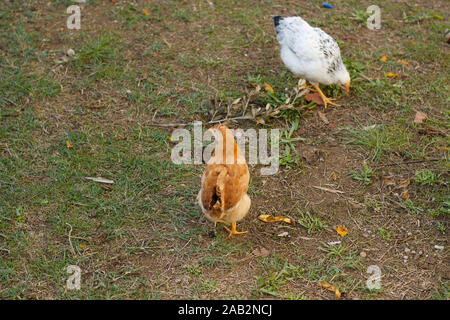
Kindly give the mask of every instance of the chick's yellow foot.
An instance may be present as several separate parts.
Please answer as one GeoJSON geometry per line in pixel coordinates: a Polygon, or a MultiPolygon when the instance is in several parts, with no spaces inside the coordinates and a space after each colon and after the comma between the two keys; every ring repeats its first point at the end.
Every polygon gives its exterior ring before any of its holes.
{"type": "Polygon", "coordinates": [[[229,228],[225,227],[224,228],[229,232],[229,236],[243,234],[247,233],[247,231],[242,232],[238,232],[236,229],[236,223],[234,222],[232,222],[232,229],[230,230],[229,228]]]}
{"type": "Polygon", "coordinates": [[[326,97],[325,95],[318,86],[313,85],[313,86],[319,94],[323,100],[324,106],[326,109],[328,104],[329,104],[333,106],[341,106],[331,101],[335,100],[336,99],[326,97]]]}

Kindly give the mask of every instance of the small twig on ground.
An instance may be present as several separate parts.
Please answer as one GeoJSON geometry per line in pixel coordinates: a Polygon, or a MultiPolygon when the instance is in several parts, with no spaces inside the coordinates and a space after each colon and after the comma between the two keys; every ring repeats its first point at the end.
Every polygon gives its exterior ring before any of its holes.
{"type": "Polygon", "coordinates": [[[173,127],[182,126],[186,126],[189,124],[179,123],[169,123],[165,124],[159,123],[150,123],[147,125],[151,126],[162,127],[173,127]]]}
{"type": "Polygon", "coordinates": [[[169,48],[173,47],[172,46],[165,38],[162,38],[162,39],[169,48]]]}
{"type": "Polygon", "coordinates": [[[327,188],[318,186],[312,186],[315,188],[320,190],[329,192],[334,193],[342,194],[345,193],[344,191],[332,189],[327,188]]]}
{"type": "Polygon", "coordinates": [[[438,161],[442,159],[438,159],[432,158],[434,159],[427,159],[415,160],[402,162],[396,163],[389,163],[377,165],[374,166],[378,168],[381,167],[391,166],[400,165],[411,164],[416,163],[420,163],[427,162],[438,161]]]}
{"type": "Polygon", "coordinates": [[[218,120],[210,121],[208,123],[212,124],[216,123],[219,123],[227,121],[238,120],[250,120],[255,119],[251,116],[239,116],[241,117],[227,118],[222,119],[218,120]]]}
{"type": "Polygon", "coordinates": [[[5,97],[3,99],[15,106],[18,107],[19,107],[16,103],[9,99],[5,97]]]}
{"type": "Polygon", "coordinates": [[[68,238],[72,254],[74,255],[76,254],[73,246],[72,243],[71,239],[72,227],[69,223],[65,223],[70,227],[69,235],[68,233],[68,238]]]}

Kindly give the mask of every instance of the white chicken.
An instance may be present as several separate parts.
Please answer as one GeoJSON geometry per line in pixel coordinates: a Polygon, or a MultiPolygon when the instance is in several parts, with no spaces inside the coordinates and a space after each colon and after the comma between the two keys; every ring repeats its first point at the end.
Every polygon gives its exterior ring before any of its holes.
{"type": "Polygon", "coordinates": [[[322,98],[325,108],[327,104],[339,106],[331,101],[334,100],[326,97],[318,86],[319,83],[327,85],[336,84],[343,88],[348,93],[350,89],[350,76],[342,60],[339,47],[335,40],[319,28],[313,28],[305,21],[299,17],[285,17],[275,16],[273,19],[277,35],[277,39],[280,45],[280,57],[288,69],[296,75],[304,78],[309,81],[322,98]]]}
{"type": "Polygon", "coordinates": [[[208,162],[201,182],[202,186],[198,196],[198,202],[207,219],[215,223],[219,222],[224,223],[231,223],[231,229],[225,227],[230,236],[245,233],[236,231],[236,222],[244,218],[247,214],[250,207],[251,201],[247,193],[249,181],[249,171],[244,157],[235,140],[231,131],[224,125],[218,125],[208,130],[212,130],[215,137],[216,143],[214,153],[208,162]]]}

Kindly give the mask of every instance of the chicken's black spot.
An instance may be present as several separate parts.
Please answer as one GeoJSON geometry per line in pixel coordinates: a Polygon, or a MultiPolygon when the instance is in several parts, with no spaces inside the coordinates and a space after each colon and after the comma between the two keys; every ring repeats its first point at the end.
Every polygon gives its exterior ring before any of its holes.
{"type": "Polygon", "coordinates": [[[210,204],[209,209],[211,209],[216,203],[219,199],[219,198],[216,192],[216,190],[215,188],[213,195],[212,195],[210,204]]]}
{"type": "Polygon", "coordinates": [[[283,21],[283,17],[279,16],[274,16],[273,18],[275,29],[279,24],[282,19],[283,21]]]}

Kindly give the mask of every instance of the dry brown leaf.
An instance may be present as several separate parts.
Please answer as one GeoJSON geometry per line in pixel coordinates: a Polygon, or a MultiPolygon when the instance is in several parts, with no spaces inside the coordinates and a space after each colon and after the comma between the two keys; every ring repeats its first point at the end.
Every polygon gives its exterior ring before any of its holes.
{"type": "Polygon", "coordinates": [[[415,123],[423,123],[423,121],[427,119],[427,115],[425,113],[418,111],[417,111],[415,115],[414,122],[415,123]]]}
{"type": "Polygon", "coordinates": [[[243,105],[240,103],[236,104],[235,104],[231,106],[233,110],[237,111],[238,110],[242,109],[243,105]]]}
{"type": "Polygon", "coordinates": [[[402,198],[407,199],[409,198],[409,194],[407,190],[406,190],[401,194],[402,198]]]}
{"type": "Polygon", "coordinates": [[[275,216],[263,214],[258,216],[258,219],[264,222],[268,223],[281,222],[285,222],[294,226],[296,225],[296,223],[293,219],[282,216],[275,216]]]}
{"type": "Polygon", "coordinates": [[[334,292],[337,299],[339,299],[341,298],[341,294],[339,290],[336,286],[332,285],[326,281],[324,280],[323,280],[318,284],[322,287],[330,291],[334,292]]]}
{"type": "Polygon", "coordinates": [[[309,102],[312,101],[316,103],[318,105],[324,105],[323,101],[319,93],[315,92],[317,93],[309,93],[305,95],[305,99],[309,102]]]}
{"type": "Polygon", "coordinates": [[[105,233],[101,233],[103,234],[98,234],[94,236],[93,235],[93,239],[94,243],[99,244],[100,244],[106,240],[107,236],[107,234],[105,233]]]}
{"type": "Polygon", "coordinates": [[[406,188],[410,183],[410,179],[408,179],[401,181],[398,186],[394,189],[399,189],[406,188]]]}
{"type": "Polygon", "coordinates": [[[418,132],[420,134],[424,134],[428,136],[439,136],[446,137],[446,133],[442,131],[435,128],[421,128],[423,129],[419,129],[418,132]]]}
{"type": "Polygon", "coordinates": [[[265,123],[265,122],[264,118],[260,117],[257,118],[253,120],[257,123],[255,124],[260,124],[264,125],[265,123]]]}
{"type": "Polygon", "coordinates": [[[252,251],[252,254],[256,256],[257,257],[265,257],[269,256],[270,252],[269,250],[263,247],[259,247],[252,251]]]}

